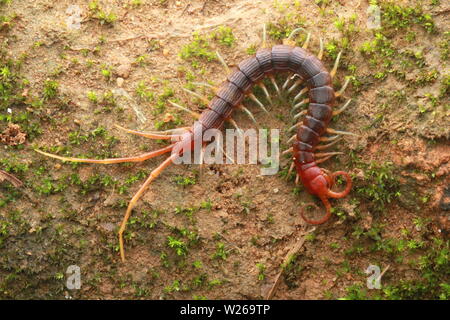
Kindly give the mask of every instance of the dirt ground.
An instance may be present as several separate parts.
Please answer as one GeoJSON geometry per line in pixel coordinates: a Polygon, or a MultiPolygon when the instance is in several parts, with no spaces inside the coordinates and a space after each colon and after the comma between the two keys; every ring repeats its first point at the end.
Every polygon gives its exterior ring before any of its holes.
{"type": "MultiPolygon", "coordinates": [[[[368,30],[367,0],[317,1],[176,1],[170,0],[90,1],[1,1],[1,47],[0,168],[25,183],[17,188],[0,175],[0,299],[257,299],[261,298],[286,299],[450,299],[449,232],[450,171],[449,46],[449,7],[445,1],[395,1],[399,9],[389,2],[380,0],[382,29],[368,30]],[[337,104],[353,99],[348,109],[334,118],[330,127],[359,134],[345,137],[332,151],[344,152],[322,164],[328,170],[347,170],[354,180],[352,192],[344,199],[332,200],[333,218],[316,228],[304,223],[298,211],[308,202],[318,201],[287,175],[289,156],[282,156],[280,174],[260,176],[260,165],[174,165],[165,170],[139,201],[125,232],[126,263],[120,261],[117,233],[128,203],[153,168],[162,162],[163,156],[141,163],[102,165],[65,163],[34,152],[35,148],[63,156],[105,158],[134,155],[163,147],[167,142],[145,139],[119,130],[114,124],[137,130],[161,130],[192,125],[191,116],[169,104],[169,99],[200,113],[205,107],[204,101],[182,90],[188,88],[211,99],[212,91],[195,83],[221,84],[227,73],[215,55],[217,49],[229,65],[237,64],[262,45],[262,26],[266,23],[269,44],[279,44],[296,26],[312,32],[309,49],[317,55],[321,36],[325,45],[324,64],[331,70],[337,51],[344,50],[334,84],[338,90],[349,75],[351,82],[337,104]],[[368,266],[376,265],[382,273],[380,289],[366,288],[368,266]],[[73,264],[81,268],[81,289],[69,290],[67,268],[73,264]]],[[[288,129],[293,124],[289,101],[277,98],[273,85],[265,82],[274,100],[268,116],[249,99],[244,104],[253,112],[260,128],[280,128],[282,150],[287,149],[288,129]]],[[[241,111],[232,116],[241,128],[256,128],[252,121],[241,111]]],[[[268,106],[262,91],[255,89],[255,95],[268,106]]],[[[304,43],[305,33],[299,33],[298,46],[304,43]]],[[[277,81],[280,86],[287,77],[281,74],[277,81]]]]}

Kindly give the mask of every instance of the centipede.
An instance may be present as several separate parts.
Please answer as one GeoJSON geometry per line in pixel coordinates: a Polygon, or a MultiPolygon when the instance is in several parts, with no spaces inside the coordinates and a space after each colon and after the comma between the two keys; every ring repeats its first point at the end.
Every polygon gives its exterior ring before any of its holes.
{"type": "MultiPolygon", "coordinates": [[[[348,195],[352,187],[352,179],[346,171],[331,172],[318,165],[343,152],[322,152],[341,140],[343,135],[356,135],[349,132],[336,130],[329,127],[332,118],[345,110],[350,103],[351,98],[341,107],[335,110],[337,98],[342,95],[348,84],[348,79],[337,92],[333,87],[333,79],[338,69],[341,53],[337,55],[332,71],[327,70],[322,60],[324,52],[323,42],[320,37],[320,51],[316,56],[307,49],[311,38],[311,33],[307,32],[306,40],[300,48],[292,38],[301,31],[307,31],[302,28],[294,29],[281,45],[267,46],[265,26],[263,26],[263,46],[252,56],[243,60],[231,69],[225,81],[218,87],[213,87],[214,97],[208,101],[207,108],[200,114],[194,112],[172,102],[173,105],[189,112],[197,119],[194,126],[183,128],[182,133],[174,129],[162,131],[149,131],[145,132],[117,127],[129,133],[152,139],[172,140],[171,144],[158,150],[131,157],[104,159],[86,159],[60,156],[35,149],[40,154],[63,161],[84,163],[107,164],[130,162],[140,162],[166,154],[170,154],[161,164],[154,169],[132,198],[129,203],[119,229],[118,234],[121,260],[125,263],[124,239],[123,235],[132,212],[139,200],[154,180],[170,165],[185,152],[194,148],[194,136],[202,135],[208,129],[223,129],[225,122],[235,123],[231,117],[234,111],[243,110],[253,118],[252,112],[242,105],[244,98],[249,97],[260,108],[267,113],[266,107],[253,93],[254,86],[259,86],[267,99],[271,104],[271,97],[263,80],[268,78],[279,95],[282,91],[289,95],[299,89],[292,102],[292,110],[294,114],[295,125],[289,130],[295,133],[289,140],[291,147],[284,152],[292,154],[289,172],[296,171],[296,183],[301,182],[307,192],[321,200],[325,208],[325,214],[318,220],[311,219],[306,216],[305,205],[300,210],[300,214],[306,223],[314,225],[322,224],[328,221],[333,213],[329,199],[339,199],[348,195]],[[342,177],[346,186],[339,192],[332,190],[338,177],[342,177]],[[288,79],[280,86],[276,83],[275,75],[288,73],[288,79]],[[303,106],[307,108],[295,114],[295,112],[303,106]]],[[[200,143],[204,145],[209,142],[203,139],[200,143]]],[[[220,61],[224,63],[223,58],[219,55],[220,61]]]]}

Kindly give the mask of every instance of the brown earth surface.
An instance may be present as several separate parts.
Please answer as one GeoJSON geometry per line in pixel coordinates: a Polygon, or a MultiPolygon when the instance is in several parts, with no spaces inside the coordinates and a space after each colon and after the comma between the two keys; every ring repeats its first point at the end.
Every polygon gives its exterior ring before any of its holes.
{"type": "MultiPolygon", "coordinates": [[[[200,1],[98,1],[103,11],[115,13],[117,19],[110,25],[93,16],[86,1],[38,1],[16,1],[2,6],[3,15],[15,15],[11,22],[1,30],[3,47],[9,57],[16,60],[26,54],[20,73],[29,82],[19,89],[24,102],[11,106],[12,115],[32,108],[32,100],[42,95],[46,82],[57,81],[57,96],[48,95],[32,113],[39,123],[41,132],[31,137],[6,121],[0,123],[0,168],[14,175],[26,184],[16,189],[6,181],[0,182],[4,203],[0,208],[0,297],[6,299],[70,298],[77,299],[255,299],[267,297],[290,250],[300,243],[273,292],[273,299],[326,299],[346,297],[353,286],[365,288],[368,265],[377,265],[386,272],[382,279],[383,287],[422,276],[414,261],[427,253],[427,246],[395,254],[372,248],[377,238],[431,243],[433,238],[448,241],[448,211],[439,205],[449,185],[450,131],[448,93],[433,106],[429,97],[439,95],[444,77],[448,74],[448,59],[443,61],[438,49],[448,31],[448,8],[443,0],[438,6],[424,0],[423,10],[431,15],[437,31],[431,35],[418,25],[411,26],[417,37],[411,42],[401,30],[390,39],[397,50],[420,50],[425,66],[401,79],[390,73],[378,79],[373,76],[378,71],[358,49],[366,42],[374,39],[373,31],[366,29],[368,1],[200,1]],[[87,164],[74,165],[45,157],[32,150],[38,148],[68,156],[114,157],[135,155],[159,148],[165,143],[131,135],[118,129],[115,124],[138,130],[155,130],[160,126],[191,126],[192,118],[160,98],[170,88],[173,92],[171,99],[200,113],[203,109],[201,101],[182,90],[190,81],[207,82],[218,85],[226,78],[226,72],[220,62],[198,58],[199,67],[180,57],[182,48],[193,41],[193,32],[208,36],[222,26],[231,27],[235,39],[231,47],[211,38],[208,51],[218,50],[230,66],[249,56],[246,49],[261,46],[263,24],[287,25],[291,28],[300,24],[313,33],[309,50],[317,54],[320,36],[328,44],[345,36],[336,25],[337,18],[347,21],[355,14],[356,31],[350,37],[350,50],[345,52],[335,82],[338,89],[354,65],[354,79],[338,102],[353,101],[347,110],[332,121],[332,128],[353,132],[359,136],[347,136],[334,148],[345,153],[322,164],[331,171],[346,170],[353,176],[354,186],[349,196],[332,202],[335,214],[327,223],[316,227],[308,226],[298,212],[305,203],[318,200],[281,175],[260,176],[260,165],[172,165],[154,182],[138,203],[128,226],[125,239],[126,262],[122,264],[118,250],[117,232],[128,202],[152,169],[162,162],[162,156],[142,163],[105,165],[87,164]],[[66,269],[71,265],[80,266],[82,284],[80,290],[68,290],[66,269]],[[419,86],[411,86],[408,80],[435,69],[439,70],[437,78],[419,86]],[[68,19],[74,12],[67,9],[74,5],[81,10],[80,28],[68,27],[68,19]],[[95,92],[100,101],[104,93],[112,93],[116,103],[92,102],[87,92],[95,92]],[[369,189],[389,195],[390,202],[379,202],[367,194],[369,189]],[[143,80],[153,99],[142,99],[136,91],[143,80]],[[387,174],[397,182],[389,186],[377,165],[390,167],[387,174]],[[168,245],[171,238],[183,241],[181,255],[168,245]],[[28,170],[7,169],[13,163],[27,166],[28,170]],[[175,177],[182,177],[196,184],[185,186],[175,177]],[[97,128],[104,128],[106,134],[92,134],[97,128]],[[363,248],[362,253],[348,253],[355,248],[363,248]],[[354,236],[360,230],[369,236],[354,236]]],[[[288,102],[276,98],[274,88],[266,82],[275,102],[267,116],[251,101],[245,105],[253,112],[260,127],[281,129],[281,147],[287,150],[288,130],[292,123],[288,102]]],[[[235,112],[234,118],[241,128],[256,128],[243,112],[235,112]]],[[[330,70],[334,64],[329,46],[323,61],[330,70]]],[[[212,97],[212,93],[205,88],[195,87],[196,92],[212,97]]],[[[290,159],[282,157],[282,172],[286,173],[290,159]]],[[[416,5],[418,1],[398,1],[404,5],[416,5]]],[[[281,43],[268,33],[270,44],[281,43]]],[[[368,294],[379,294],[380,290],[368,290],[368,294]]],[[[257,96],[264,102],[264,95],[257,91],[257,96]]],[[[286,76],[277,79],[281,85],[286,76]]]]}

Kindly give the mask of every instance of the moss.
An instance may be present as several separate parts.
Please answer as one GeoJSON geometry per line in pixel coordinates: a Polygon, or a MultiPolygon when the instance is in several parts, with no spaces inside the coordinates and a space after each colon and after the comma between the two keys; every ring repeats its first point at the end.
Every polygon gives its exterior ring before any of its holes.
{"type": "Polygon", "coordinates": [[[434,22],[432,19],[431,15],[424,13],[421,7],[418,6],[414,7],[409,7],[398,5],[395,2],[389,1],[380,3],[384,28],[395,29],[393,30],[407,29],[415,24],[419,25],[424,28],[427,32],[432,33],[436,31],[434,22]]]}
{"type": "Polygon", "coordinates": [[[226,46],[231,47],[234,45],[235,41],[236,40],[234,36],[231,28],[226,26],[219,26],[216,30],[211,33],[210,36],[212,39],[216,40],[221,44],[226,46]]]}
{"type": "Polygon", "coordinates": [[[212,50],[209,41],[207,37],[203,35],[200,35],[197,31],[193,35],[193,40],[189,43],[187,45],[183,46],[179,54],[180,57],[185,60],[190,61],[194,68],[198,68],[200,61],[212,61],[217,59],[216,53],[212,50]]]}
{"type": "Polygon", "coordinates": [[[364,170],[364,178],[362,182],[355,185],[355,191],[364,198],[366,203],[369,203],[372,210],[379,212],[383,211],[386,205],[390,203],[394,199],[400,197],[400,184],[397,177],[394,172],[394,168],[393,164],[388,162],[380,164],[375,162],[372,162],[368,164],[360,163],[360,167],[364,170]]]}

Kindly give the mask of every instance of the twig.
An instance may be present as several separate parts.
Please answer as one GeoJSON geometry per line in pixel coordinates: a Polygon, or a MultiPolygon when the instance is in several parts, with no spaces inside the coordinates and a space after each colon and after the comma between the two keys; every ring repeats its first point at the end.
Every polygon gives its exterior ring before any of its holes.
{"type": "Polygon", "coordinates": [[[0,170],[0,182],[4,180],[7,180],[17,188],[21,187],[23,184],[23,182],[14,176],[2,170],[0,170]]]}
{"type": "MultiPolygon", "coordinates": [[[[303,236],[294,246],[288,253],[285,257],[282,266],[287,264],[290,258],[296,254],[298,253],[298,252],[301,248],[306,240],[306,236],[316,230],[316,226],[306,233],[303,236]]],[[[282,268],[275,278],[275,281],[272,287],[268,293],[266,297],[266,301],[272,299],[276,290],[279,285],[281,276],[284,272],[285,268],[282,268]]]]}

